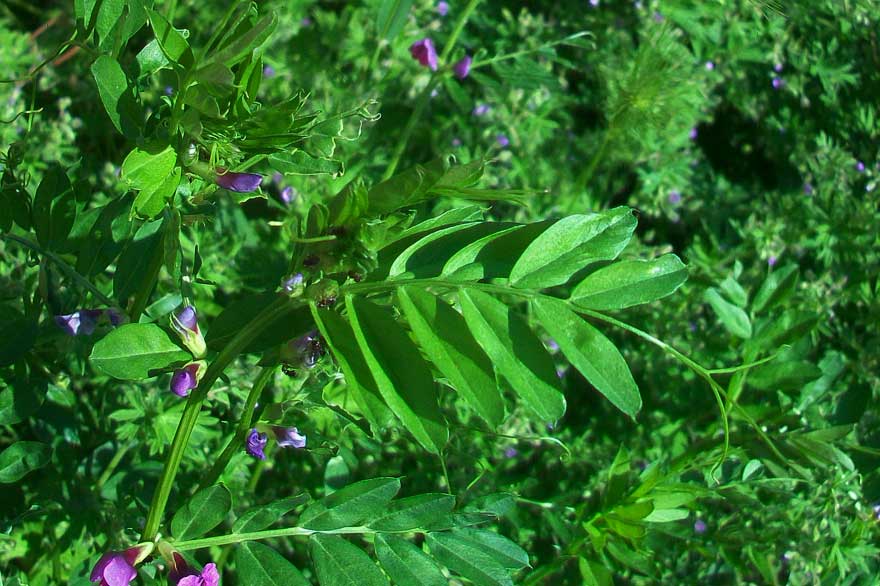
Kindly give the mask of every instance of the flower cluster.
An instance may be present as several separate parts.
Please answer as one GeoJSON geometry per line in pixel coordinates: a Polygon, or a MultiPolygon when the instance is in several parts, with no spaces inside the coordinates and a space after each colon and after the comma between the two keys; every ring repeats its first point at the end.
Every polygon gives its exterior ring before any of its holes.
{"type": "MultiPolygon", "coordinates": [[[[278,446],[284,448],[289,447],[300,449],[306,446],[307,439],[305,435],[300,433],[297,427],[288,427],[272,425],[267,427],[262,425],[258,427],[272,433],[278,446]]],[[[252,428],[246,438],[245,447],[245,451],[250,455],[261,460],[266,460],[265,450],[269,438],[268,433],[261,433],[258,428],[252,428]]]]}

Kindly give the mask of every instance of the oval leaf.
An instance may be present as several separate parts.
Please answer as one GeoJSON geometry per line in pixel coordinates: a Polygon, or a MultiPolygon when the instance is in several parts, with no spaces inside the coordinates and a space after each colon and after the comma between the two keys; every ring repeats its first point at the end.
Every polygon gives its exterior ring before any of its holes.
{"type": "Polygon", "coordinates": [[[400,490],[400,481],[395,478],[375,478],[355,483],[337,491],[306,509],[300,518],[299,525],[305,528],[324,531],[350,526],[355,526],[367,519],[376,517],[384,512],[387,506],[400,490]]]}
{"type": "Polygon", "coordinates": [[[382,515],[376,518],[367,525],[371,528],[380,531],[390,532],[411,530],[430,527],[432,523],[446,518],[453,510],[456,500],[454,496],[446,494],[421,494],[397,500],[387,507],[382,515]]]}
{"type": "Polygon", "coordinates": [[[151,377],[151,371],[167,368],[175,364],[189,360],[192,356],[176,344],[167,332],[155,324],[146,324],[134,323],[124,325],[112,331],[95,345],[90,356],[91,363],[98,370],[112,377],[124,380],[141,380],[151,377]]]}
{"type": "Polygon", "coordinates": [[[181,540],[193,539],[204,535],[223,521],[229,513],[232,503],[230,491],[222,484],[218,484],[206,488],[196,493],[184,506],[177,510],[172,520],[171,527],[172,533],[176,539],[181,540]]]}
{"type": "Polygon", "coordinates": [[[235,555],[236,567],[236,576],[242,586],[310,586],[310,584],[293,564],[271,548],[256,542],[251,541],[242,543],[237,547],[235,555]]]}
{"type": "Polygon", "coordinates": [[[0,483],[14,483],[32,471],[43,467],[50,461],[52,454],[52,448],[48,445],[40,442],[20,441],[11,445],[0,454],[0,483]]]}
{"type": "Polygon", "coordinates": [[[408,541],[393,535],[377,535],[375,542],[376,555],[381,564],[396,586],[448,586],[448,581],[444,576],[438,564],[420,549],[408,541]]]}
{"type": "Polygon", "coordinates": [[[310,539],[311,553],[321,586],[389,586],[388,580],[382,572],[365,552],[341,537],[332,535],[315,535],[310,539]]]}
{"type": "Polygon", "coordinates": [[[482,551],[480,547],[469,540],[465,540],[449,532],[427,534],[427,542],[433,556],[450,569],[470,580],[478,586],[513,586],[513,582],[507,569],[495,559],[482,551]]]}
{"type": "Polygon", "coordinates": [[[653,260],[632,260],[618,262],[593,272],[577,285],[571,293],[570,300],[578,306],[590,309],[603,310],[621,309],[651,302],[669,295],[676,291],[686,280],[688,275],[686,267],[676,255],[668,254],[653,260]]]}

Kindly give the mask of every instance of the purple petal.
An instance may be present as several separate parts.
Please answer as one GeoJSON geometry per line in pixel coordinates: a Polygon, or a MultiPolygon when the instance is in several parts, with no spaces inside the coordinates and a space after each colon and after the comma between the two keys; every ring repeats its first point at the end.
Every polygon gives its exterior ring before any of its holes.
{"type": "Polygon", "coordinates": [[[246,452],[250,455],[262,460],[266,458],[264,450],[268,440],[268,435],[259,433],[255,427],[250,432],[247,438],[246,445],[246,452]]]}
{"type": "Polygon", "coordinates": [[[122,553],[116,552],[107,552],[100,558],[92,572],[90,578],[91,582],[100,582],[101,586],[129,586],[130,582],[137,576],[137,572],[122,553]]]}
{"type": "Polygon", "coordinates": [[[505,134],[501,133],[496,136],[496,142],[500,147],[505,148],[509,146],[510,142],[508,137],[505,134]]]}
{"type": "Polygon", "coordinates": [[[177,395],[181,397],[187,397],[190,390],[195,389],[198,383],[196,374],[197,368],[190,368],[191,364],[186,367],[178,370],[173,373],[170,384],[170,390],[177,395]]]}
{"type": "Polygon", "coordinates": [[[434,44],[430,38],[426,38],[415,42],[411,45],[410,50],[412,57],[418,61],[422,65],[428,67],[433,71],[438,70],[438,58],[434,44]]]}
{"type": "Polygon", "coordinates": [[[299,433],[296,427],[287,428],[279,427],[274,427],[273,430],[276,436],[277,443],[279,447],[291,447],[299,449],[304,448],[307,440],[306,436],[299,433]]]}
{"type": "Polygon", "coordinates": [[[80,316],[78,311],[71,314],[55,316],[54,319],[56,324],[65,331],[68,335],[75,336],[79,332],[80,326],[80,316]]]}
{"type": "Polygon", "coordinates": [[[490,108],[487,104],[478,104],[474,109],[472,113],[475,116],[479,117],[484,115],[489,112],[490,108]]]}
{"type": "Polygon", "coordinates": [[[458,79],[465,79],[469,74],[472,62],[472,56],[466,55],[461,59],[453,66],[453,70],[455,75],[458,79]]]}
{"type": "Polygon", "coordinates": [[[449,6],[448,2],[440,1],[437,5],[436,9],[438,14],[441,16],[446,16],[449,10],[449,6]]]}
{"type": "Polygon", "coordinates": [[[219,586],[220,576],[216,566],[214,563],[207,563],[201,572],[201,577],[205,586],[219,586]]]}
{"type": "Polygon", "coordinates": [[[291,186],[286,186],[280,193],[280,198],[285,204],[289,205],[297,194],[296,190],[291,186]]]}
{"type": "Polygon", "coordinates": [[[273,67],[269,65],[265,65],[263,69],[263,75],[268,78],[273,77],[276,73],[273,67]]]}
{"type": "Polygon", "coordinates": [[[216,183],[220,186],[230,191],[244,193],[251,192],[257,189],[260,185],[263,179],[261,175],[249,173],[239,173],[226,171],[222,168],[218,168],[218,173],[216,177],[216,183]]]}
{"type": "Polygon", "coordinates": [[[186,306],[176,316],[177,321],[184,327],[193,332],[198,331],[197,312],[193,306],[186,306]]]}
{"type": "Polygon", "coordinates": [[[176,586],[204,586],[204,580],[200,576],[196,575],[191,575],[183,578],[178,581],[176,586]]]}

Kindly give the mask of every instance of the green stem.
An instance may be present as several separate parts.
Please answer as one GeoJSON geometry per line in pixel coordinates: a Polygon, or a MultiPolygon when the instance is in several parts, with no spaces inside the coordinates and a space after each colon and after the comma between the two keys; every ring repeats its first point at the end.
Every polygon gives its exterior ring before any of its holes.
{"type": "MultiPolygon", "coordinates": [[[[177,551],[187,551],[215,546],[221,546],[249,541],[269,539],[283,537],[310,536],[315,534],[344,535],[375,534],[380,532],[366,527],[345,527],[340,529],[320,531],[296,527],[246,533],[241,533],[175,542],[171,543],[177,551]]],[[[420,532],[419,531],[384,531],[381,533],[407,533],[420,532]]]]}
{"type": "Polygon", "coordinates": [[[26,239],[10,234],[0,236],[1,239],[17,243],[47,258],[56,264],[62,271],[67,276],[84,288],[91,292],[94,297],[109,307],[115,307],[116,303],[105,295],[94,285],[84,277],[77,272],[65,261],[53,253],[43,249],[36,244],[26,239]]]}
{"type": "MultiPolygon", "coordinates": [[[[391,160],[382,177],[382,181],[389,179],[395,172],[412,134],[428,102],[432,91],[443,75],[448,74],[448,68],[444,67],[441,71],[434,73],[426,86],[416,100],[416,105],[393,152],[391,160]]],[[[440,63],[445,64],[470,16],[482,0],[470,0],[460,15],[451,34],[444,47],[439,59],[440,63]]]]}
{"type": "Polygon", "coordinates": [[[199,490],[208,486],[212,486],[224,471],[229,461],[236,451],[240,450],[253,419],[255,407],[263,390],[272,377],[277,367],[273,366],[266,366],[260,371],[246,399],[241,418],[234,434],[209,472],[198,485],[199,490]]]}
{"type": "MultiPolygon", "coordinates": [[[[602,141],[599,147],[582,173],[578,175],[575,181],[575,189],[585,188],[592,178],[597,167],[604,154],[609,143],[611,134],[610,130],[606,130],[602,141]]],[[[579,198],[571,197],[565,211],[566,214],[571,214],[575,206],[578,202],[579,198]]]]}
{"type": "Polygon", "coordinates": [[[100,477],[95,484],[95,492],[100,493],[100,491],[109,479],[131,447],[131,444],[127,444],[119,448],[100,477]]]}
{"type": "Polygon", "coordinates": [[[234,336],[211,364],[195,390],[190,394],[169,451],[156,489],[154,493],[141,541],[152,541],[156,537],[175,478],[202,405],[211,387],[230,363],[270,324],[293,310],[299,304],[287,297],[279,297],[234,336]]]}

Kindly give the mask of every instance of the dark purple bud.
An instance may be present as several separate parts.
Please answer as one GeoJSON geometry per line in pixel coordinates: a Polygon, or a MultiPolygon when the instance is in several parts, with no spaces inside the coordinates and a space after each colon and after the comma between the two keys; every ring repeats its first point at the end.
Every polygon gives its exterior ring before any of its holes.
{"type": "Polygon", "coordinates": [[[412,44],[410,48],[410,52],[413,58],[417,60],[422,65],[428,67],[433,71],[438,70],[438,58],[434,44],[430,38],[424,38],[412,44]]]}
{"type": "Polygon", "coordinates": [[[128,320],[127,316],[115,308],[111,308],[106,311],[106,315],[110,323],[114,327],[116,327],[123,324],[127,322],[128,320]]]}
{"type": "Polygon", "coordinates": [[[248,436],[246,442],[246,452],[250,455],[264,461],[266,457],[264,450],[268,440],[268,438],[266,434],[259,433],[257,429],[253,427],[248,436]]]}
{"type": "Polygon", "coordinates": [[[222,167],[217,169],[216,183],[221,187],[234,192],[247,193],[256,190],[260,185],[262,181],[262,176],[258,174],[231,172],[222,167]]]}
{"type": "Polygon", "coordinates": [[[454,63],[453,69],[455,76],[459,79],[465,79],[469,74],[472,62],[472,56],[466,55],[455,64],[454,63]]]}
{"type": "Polygon", "coordinates": [[[197,319],[197,313],[194,307],[187,305],[175,316],[178,325],[194,333],[198,333],[199,329],[197,319]]]}
{"type": "Polygon", "coordinates": [[[697,519],[694,524],[694,532],[698,534],[702,534],[706,532],[707,528],[707,524],[701,519],[697,519]]]}
{"type": "Polygon", "coordinates": [[[173,90],[174,91],[172,86],[166,86],[164,89],[164,93],[166,96],[170,96],[173,94],[173,90]]]}
{"type": "Polygon", "coordinates": [[[273,426],[272,430],[276,438],[277,444],[280,447],[291,447],[299,449],[304,448],[307,440],[305,435],[299,433],[297,428],[295,427],[286,428],[281,426],[273,426]]]}
{"type": "Polygon", "coordinates": [[[772,80],[771,84],[773,88],[777,90],[781,88],[785,85],[785,81],[781,78],[777,76],[775,76],[772,80]]]}
{"type": "Polygon", "coordinates": [[[437,12],[441,17],[446,16],[449,10],[449,5],[447,1],[439,1],[436,8],[437,12]]]}
{"type": "Polygon", "coordinates": [[[276,72],[275,72],[274,68],[270,65],[265,65],[263,69],[263,76],[267,78],[270,78],[274,76],[276,72]]]}
{"type": "Polygon", "coordinates": [[[291,186],[288,186],[281,190],[280,194],[280,198],[285,205],[289,205],[297,195],[297,191],[291,186]]]}
{"type": "Polygon", "coordinates": [[[503,133],[499,133],[496,137],[496,142],[501,148],[505,148],[509,146],[510,142],[509,138],[503,133]]]}
{"type": "Polygon", "coordinates": [[[207,353],[206,344],[198,325],[196,309],[192,306],[188,305],[176,314],[171,316],[171,324],[185,346],[193,353],[196,358],[201,358],[207,353]]]}
{"type": "Polygon", "coordinates": [[[478,104],[472,112],[473,115],[479,117],[483,116],[490,111],[490,107],[486,104],[478,104]]]}

